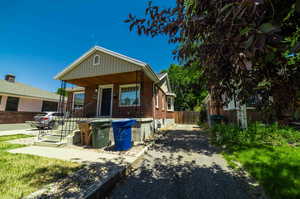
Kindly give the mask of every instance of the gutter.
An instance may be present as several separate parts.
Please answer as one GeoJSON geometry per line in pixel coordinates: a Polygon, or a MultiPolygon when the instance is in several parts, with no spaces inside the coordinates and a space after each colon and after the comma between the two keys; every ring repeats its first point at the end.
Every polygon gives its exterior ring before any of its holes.
{"type": "Polygon", "coordinates": [[[5,96],[20,97],[32,99],[43,100],[51,101],[55,102],[59,102],[59,99],[56,99],[46,98],[34,96],[24,95],[13,94],[11,93],[1,92],[0,94],[3,94],[5,96]]]}

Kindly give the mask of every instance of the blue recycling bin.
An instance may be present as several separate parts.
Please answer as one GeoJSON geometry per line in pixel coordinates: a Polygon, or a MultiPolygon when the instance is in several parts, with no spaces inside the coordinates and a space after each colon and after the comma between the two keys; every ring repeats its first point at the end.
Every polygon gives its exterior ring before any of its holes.
{"type": "Polygon", "coordinates": [[[138,123],[136,122],[138,121],[131,119],[126,119],[124,120],[116,120],[112,121],[113,133],[114,133],[115,149],[117,151],[122,151],[129,150],[132,146],[132,126],[138,123]]]}

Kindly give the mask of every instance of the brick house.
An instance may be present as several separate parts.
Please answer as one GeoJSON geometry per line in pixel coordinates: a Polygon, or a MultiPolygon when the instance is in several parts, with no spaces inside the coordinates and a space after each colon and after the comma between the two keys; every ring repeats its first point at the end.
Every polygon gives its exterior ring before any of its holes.
{"type": "Polygon", "coordinates": [[[174,123],[174,101],[175,95],[171,90],[168,74],[156,74],[149,65],[143,62],[109,50],[98,46],[95,46],[75,61],[56,76],[55,78],[73,86],[66,88],[68,94],[67,101],[67,107],[66,109],[69,114],[76,115],[83,117],[94,118],[139,118],[140,121],[149,121],[155,128],[167,126],[174,123]]]}
{"type": "Polygon", "coordinates": [[[13,75],[9,74],[6,75],[4,80],[0,80],[0,124],[17,123],[23,123],[26,121],[33,120],[33,116],[34,116],[38,113],[46,111],[56,111],[57,109],[59,99],[59,95],[40,89],[29,86],[15,81],[16,77],[13,75]]]}

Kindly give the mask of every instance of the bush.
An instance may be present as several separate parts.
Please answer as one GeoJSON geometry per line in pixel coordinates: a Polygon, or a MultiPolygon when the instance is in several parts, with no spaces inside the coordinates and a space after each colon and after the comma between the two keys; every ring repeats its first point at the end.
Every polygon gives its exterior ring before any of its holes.
{"type": "Polygon", "coordinates": [[[254,123],[249,126],[248,129],[242,129],[234,125],[223,125],[225,124],[215,125],[211,130],[212,136],[215,143],[219,145],[238,145],[242,146],[253,145],[280,145],[291,144],[295,143],[300,142],[300,132],[292,128],[279,126],[277,123],[270,125],[265,125],[261,123],[254,123]]]}

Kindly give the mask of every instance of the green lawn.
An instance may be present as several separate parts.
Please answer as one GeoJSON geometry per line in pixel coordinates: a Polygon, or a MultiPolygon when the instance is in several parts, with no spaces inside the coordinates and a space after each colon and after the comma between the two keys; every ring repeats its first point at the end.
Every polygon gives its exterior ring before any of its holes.
{"type": "Polygon", "coordinates": [[[249,148],[233,152],[234,153],[225,153],[224,156],[228,160],[230,165],[235,166],[234,161],[240,162],[247,171],[264,187],[265,191],[271,198],[278,199],[289,199],[287,198],[293,199],[300,198],[300,147],[278,146],[265,147],[249,148]]]}
{"type": "Polygon", "coordinates": [[[263,186],[265,191],[270,198],[275,199],[300,199],[300,147],[295,144],[300,142],[300,132],[290,128],[275,126],[277,125],[266,126],[256,125],[249,126],[249,130],[242,130],[232,126],[221,125],[212,129],[212,134],[215,145],[226,145],[227,150],[223,152],[223,154],[231,166],[236,167],[235,161],[241,163],[246,170],[263,186]]]}
{"type": "Polygon", "coordinates": [[[6,143],[5,141],[14,139],[30,137],[26,135],[12,135],[10,136],[0,136],[0,193],[1,199],[8,199],[21,198],[39,189],[45,185],[64,177],[69,174],[69,173],[79,169],[80,165],[70,162],[35,156],[31,155],[19,154],[13,154],[6,152],[7,150],[22,147],[23,145],[14,144],[6,143]]]}

